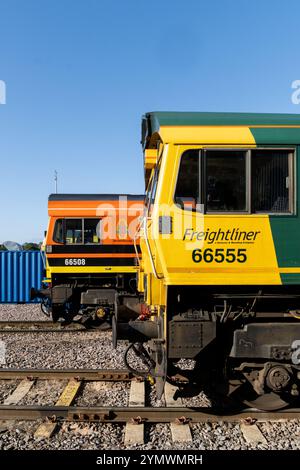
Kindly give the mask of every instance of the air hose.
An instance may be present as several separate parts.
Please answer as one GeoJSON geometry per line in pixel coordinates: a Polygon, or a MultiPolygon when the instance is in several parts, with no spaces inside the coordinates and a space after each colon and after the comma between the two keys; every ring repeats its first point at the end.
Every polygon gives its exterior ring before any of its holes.
{"type": "Polygon", "coordinates": [[[142,343],[131,343],[126,349],[124,355],[124,361],[126,366],[129,371],[135,375],[142,376],[140,377],[148,378],[151,370],[155,366],[155,362],[152,360],[147,351],[144,347],[142,343]],[[141,358],[142,361],[144,365],[148,367],[147,371],[141,371],[137,370],[130,366],[127,358],[131,348],[137,357],[141,358]]]}

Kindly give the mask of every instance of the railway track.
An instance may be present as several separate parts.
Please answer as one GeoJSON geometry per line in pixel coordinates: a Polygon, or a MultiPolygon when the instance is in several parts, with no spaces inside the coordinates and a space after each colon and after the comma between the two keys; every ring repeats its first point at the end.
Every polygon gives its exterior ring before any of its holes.
{"type": "Polygon", "coordinates": [[[104,369],[100,370],[96,369],[33,369],[15,369],[11,368],[3,369],[0,368],[0,380],[26,379],[33,380],[61,380],[72,379],[86,381],[129,381],[133,378],[132,374],[125,369],[115,370],[104,369]]]}
{"type": "MultiPolygon", "coordinates": [[[[161,407],[140,406],[141,399],[131,401],[135,402],[135,406],[129,403],[128,407],[110,406],[94,406],[84,407],[71,405],[82,383],[91,381],[116,382],[130,382],[140,389],[144,387],[144,382],[137,382],[127,370],[65,369],[56,370],[38,369],[0,369],[0,380],[22,380],[13,394],[16,398],[6,400],[6,404],[0,404],[0,419],[11,419],[34,420],[40,418],[46,418],[57,421],[69,420],[74,421],[88,421],[92,422],[99,421],[109,423],[179,423],[184,424],[191,423],[224,421],[233,422],[246,421],[244,422],[276,421],[284,419],[300,419],[300,409],[286,409],[274,412],[266,412],[253,409],[245,409],[241,411],[231,412],[209,407],[199,407],[179,406],[172,397],[166,398],[167,406],[161,407]],[[29,387],[23,387],[26,383],[32,386],[39,380],[68,381],[65,389],[58,403],[52,406],[22,405],[18,404],[28,391],[29,387]]],[[[176,387],[172,386],[172,395],[176,387]]]]}
{"type": "Polygon", "coordinates": [[[42,418],[46,418],[52,421],[69,421],[115,423],[131,423],[136,424],[151,423],[165,423],[190,424],[202,422],[238,422],[245,420],[246,425],[258,422],[273,421],[280,421],[284,419],[300,419],[300,412],[297,408],[278,412],[265,412],[249,409],[233,414],[225,414],[209,408],[202,408],[176,407],[172,408],[166,407],[135,407],[93,406],[89,407],[71,406],[56,406],[20,405],[0,405],[0,419],[6,420],[10,419],[17,420],[34,420],[42,418]]]}
{"type": "Polygon", "coordinates": [[[48,332],[59,333],[72,332],[76,332],[93,331],[78,323],[62,324],[64,323],[55,323],[51,321],[43,321],[39,320],[35,321],[23,321],[16,320],[14,321],[0,321],[0,333],[18,333],[39,332],[43,333],[48,332]]]}

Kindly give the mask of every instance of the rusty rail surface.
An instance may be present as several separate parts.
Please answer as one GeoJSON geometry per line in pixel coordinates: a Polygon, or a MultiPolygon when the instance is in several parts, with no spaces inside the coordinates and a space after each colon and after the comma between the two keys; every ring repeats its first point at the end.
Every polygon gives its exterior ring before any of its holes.
{"type": "Polygon", "coordinates": [[[1,369],[0,367],[0,379],[3,380],[21,379],[42,380],[56,380],[73,379],[87,381],[128,381],[132,379],[132,374],[125,369],[116,370],[118,369],[111,370],[109,369],[45,369],[15,369],[11,368],[1,369]]]}
{"type": "Polygon", "coordinates": [[[30,333],[43,332],[41,333],[50,332],[58,333],[71,332],[75,332],[94,331],[94,329],[86,329],[84,325],[80,325],[79,323],[72,323],[68,324],[56,323],[47,320],[45,321],[40,320],[34,321],[33,320],[27,321],[22,320],[8,321],[3,321],[3,319],[0,323],[0,333],[30,333]]]}
{"type": "Polygon", "coordinates": [[[94,406],[90,407],[72,406],[67,407],[47,406],[0,405],[0,419],[27,420],[34,420],[43,418],[52,421],[65,421],[117,423],[124,423],[129,422],[138,424],[143,423],[167,423],[176,422],[180,424],[204,422],[241,422],[242,420],[269,421],[276,421],[284,419],[300,419],[300,410],[294,409],[277,412],[262,412],[254,410],[246,410],[232,414],[221,414],[211,408],[172,407],[105,407],[94,406]]]}

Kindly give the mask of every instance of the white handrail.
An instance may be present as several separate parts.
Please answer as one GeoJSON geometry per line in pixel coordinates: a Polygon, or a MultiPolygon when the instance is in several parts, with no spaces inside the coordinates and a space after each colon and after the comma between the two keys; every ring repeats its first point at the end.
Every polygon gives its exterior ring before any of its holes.
{"type": "Polygon", "coordinates": [[[163,279],[164,277],[165,276],[160,276],[157,272],[154,262],[153,256],[151,250],[151,249],[148,238],[147,229],[147,222],[148,218],[145,216],[143,219],[144,231],[144,235],[147,248],[149,256],[152,269],[152,270],[154,274],[157,279],[163,279]]]}

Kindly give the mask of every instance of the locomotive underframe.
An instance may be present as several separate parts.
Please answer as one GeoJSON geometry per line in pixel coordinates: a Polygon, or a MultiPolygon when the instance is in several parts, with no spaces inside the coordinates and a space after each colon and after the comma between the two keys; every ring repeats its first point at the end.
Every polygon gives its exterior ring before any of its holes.
{"type": "Polygon", "coordinates": [[[176,286],[169,286],[167,294],[167,308],[161,308],[157,317],[153,316],[154,307],[149,306],[152,316],[130,321],[130,335],[134,351],[148,367],[148,372],[155,377],[160,395],[166,378],[179,377],[185,381],[205,378],[206,383],[209,376],[211,382],[222,381],[229,396],[232,391],[231,382],[235,382],[234,391],[238,388],[242,390],[242,400],[254,406],[272,409],[284,406],[299,397],[300,379],[300,296],[298,286],[176,286]],[[176,366],[181,359],[194,359],[194,372],[192,376],[176,366]],[[276,396],[272,403],[270,394],[276,396]],[[266,395],[268,400],[262,400],[266,395]]]}
{"type": "Polygon", "coordinates": [[[67,322],[75,319],[85,324],[106,323],[108,327],[111,324],[112,316],[115,311],[116,295],[129,295],[136,294],[136,275],[132,273],[110,274],[93,274],[88,275],[84,274],[58,274],[52,275],[52,283],[51,287],[35,293],[38,296],[42,297],[48,305],[48,313],[52,315],[53,322],[63,318],[67,322]]]}

